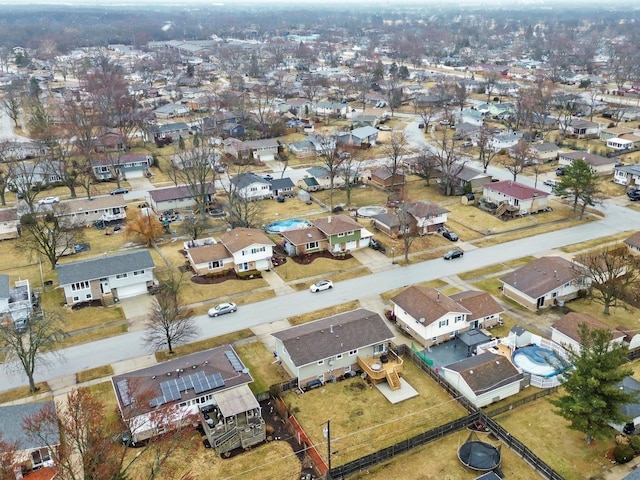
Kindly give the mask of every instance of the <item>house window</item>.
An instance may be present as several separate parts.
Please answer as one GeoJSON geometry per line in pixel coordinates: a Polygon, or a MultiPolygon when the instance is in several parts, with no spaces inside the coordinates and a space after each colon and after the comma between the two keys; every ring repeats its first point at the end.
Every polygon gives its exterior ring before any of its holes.
{"type": "Polygon", "coordinates": [[[143,275],[146,272],[143,270],[137,270],[139,271],[134,271],[133,274],[135,276],[143,275]]]}
{"type": "Polygon", "coordinates": [[[356,348],[355,350],[353,350],[349,351],[349,356],[352,356],[357,355],[358,351],[356,348]]]}
{"type": "Polygon", "coordinates": [[[267,251],[266,250],[266,247],[263,246],[261,247],[252,248],[251,250],[251,253],[254,254],[267,251]]]}
{"type": "Polygon", "coordinates": [[[51,461],[51,459],[48,448],[42,448],[31,453],[34,467],[40,466],[45,462],[51,461]]]}
{"type": "Polygon", "coordinates": [[[447,319],[443,320],[440,320],[439,323],[439,327],[441,327],[448,326],[449,322],[449,320],[447,319]]]}
{"type": "Polygon", "coordinates": [[[223,265],[223,261],[221,260],[216,260],[208,263],[208,269],[211,270],[218,268],[221,268],[223,265]]]}
{"type": "Polygon", "coordinates": [[[340,360],[341,359],[343,358],[343,354],[341,353],[336,355],[336,359],[340,360]]]}
{"type": "Polygon", "coordinates": [[[87,281],[80,281],[82,282],[78,282],[71,284],[71,287],[72,291],[84,290],[85,289],[89,288],[89,282],[87,281]]]}
{"type": "Polygon", "coordinates": [[[456,323],[459,322],[463,321],[463,319],[462,315],[458,315],[457,317],[456,315],[455,321],[456,323]]]}
{"type": "Polygon", "coordinates": [[[306,244],[306,249],[309,250],[315,249],[319,248],[319,242],[317,241],[313,241],[315,242],[310,242],[306,244]]]}
{"type": "Polygon", "coordinates": [[[317,365],[323,365],[324,363],[324,358],[323,360],[319,360],[317,361],[317,365]]]}
{"type": "Polygon", "coordinates": [[[343,231],[342,233],[338,233],[337,236],[338,237],[344,237],[345,235],[345,234],[343,231]]]}
{"type": "Polygon", "coordinates": [[[122,273],[124,274],[117,274],[116,277],[118,279],[127,278],[128,274],[126,273],[122,273]]]}
{"type": "Polygon", "coordinates": [[[350,231],[346,233],[348,234],[346,235],[350,235],[349,236],[354,234],[354,231],[350,231]]]}
{"type": "Polygon", "coordinates": [[[72,296],[73,302],[77,302],[79,301],[79,297],[78,296],[74,296],[73,298],[72,296]]]}
{"type": "Polygon", "coordinates": [[[242,263],[238,265],[238,270],[241,271],[247,271],[249,268],[249,264],[247,263],[242,263]]]}
{"type": "Polygon", "coordinates": [[[85,298],[89,300],[90,299],[92,299],[92,295],[93,294],[89,293],[85,295],[85,298]]]}

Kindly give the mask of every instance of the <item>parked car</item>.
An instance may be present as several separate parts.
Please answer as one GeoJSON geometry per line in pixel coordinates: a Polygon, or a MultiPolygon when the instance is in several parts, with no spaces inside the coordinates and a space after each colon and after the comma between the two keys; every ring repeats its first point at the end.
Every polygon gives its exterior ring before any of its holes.
{"type": "Polygon", "coordinates": [[[635,201],[640,200],[640,189],[634,189],[627,191],[627,193],[628,198],[632,201],[635,201]]]}
{"type": "Polygon", "coordinates": [[[318,291],[328,290],[334,287],[332,281],[328,280],[321,280],[312,285],[311,284],[310,291],[313,293],[320,292],[318,291]]]}
{"type": "Polygon", "coordinates": [[[123,187],[119,187],[111,191],[110,194],[111,195],[125,194],[129,193],[129,190],[127,188],[123,187]]]}
{"type": "Polygon", "coordinates": [[[217,305],[209,310],[208,313],[209,317],[216,317],[220,315],[225,314],[232,313],[237,311],[237,307],[235,303],[231,302],[223,303],[217,305]]]}
{"type": "Polygon", "coordinates": [[[439,124],[442,125],[450,125],[451,123],[452,122],[448,119],[443,119],[439,121],[439,124]]]}
{"type": "Polygon", "coordinates": [[[381,252],[382,253],[386,253],[386,249],[379,241],[372,237],[369,243],[370,248],[381,252]]]}
{"type": "Polygon", "coordinates": [[[263,179],[270,182],[273,180],[273,176],[269,174],[265,174],[267,175],[263,175],[263,179]]]}
{"type": "Polygon", "coordinates": [[[458,258],[463,256],[464,252],[461,250],[456,249],[454,250],[449,251],[444,255],[443,259],[448,260],[458,258]]]}
{"type": "Polygon", "coordinates": [[[49,196],[44,198],[43,198],[38,201],[38,204],[42,205],[45,204],[49,204],[58,203],[59,201],[59,197],[55,196],[49,196]]]}
{"type": "Polygon", "coordinates": [[[552,179],[546,179],[543,183],[548,186],[552,187],[552,188],[556,187],[560,183],[558,180],[552,179]]]}
{"type": "Polygon", "coordinates": [[[558,167],[555,172],[557,176],[561,176],[565,174],[565,168],[563,167],[558,167]]]}
{"type": "Polygon", "coordinates": [[[445,238],[453,242],[458,241],[459,238],[455,232],[449,231],[444,231],[442,234],[444,238],[445,238]]]}
{"type": "Polygon", "coordinates": [[[385,125],[380,125],[376,128],[381,131],[391,131],[393,130],[391,126],[385,125]]]}

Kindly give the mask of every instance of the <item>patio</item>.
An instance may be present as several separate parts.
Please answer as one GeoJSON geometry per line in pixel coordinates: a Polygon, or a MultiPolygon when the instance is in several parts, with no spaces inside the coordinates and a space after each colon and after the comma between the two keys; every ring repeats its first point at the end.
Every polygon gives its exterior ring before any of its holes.
{"type": "Polygon", "coordinates": [[[447,342],[429,347],[423,351],[423,354],[434,362],[433,367],[440,367],[448,365],[464,359],[474,354],[477,346],[491,341],[491,337],[484,333],[478,329],[473,329],[459,334],[451,340],[447,342]]]}

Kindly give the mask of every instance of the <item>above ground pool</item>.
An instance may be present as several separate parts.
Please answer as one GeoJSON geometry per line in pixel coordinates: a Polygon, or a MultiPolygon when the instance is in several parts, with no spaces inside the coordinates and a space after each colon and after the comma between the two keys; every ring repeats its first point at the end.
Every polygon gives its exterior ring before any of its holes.
{"type": "Polygon", "coordinates": [[[276,234],[281,233],[287,231],[310,227],[312,225],[309,221],[301,219],[290,219],[274,222],[264,227],[266,232],[272,234],[276,234]]]}
{"type": "Polygon", "coordinates": [[[556,353],[551,350],[532,345],[533,346],[524,347],[517,350],[512,354],[512,362],[525,372],[547,378],[555,376],[561,373],[565,369],[556,353]]]}
{"type": "Polygon", "coordinates": [[[385,213],[388,212],[386,208],[378,206],[362,206],[357,211],[357,215],[360,217],[366,217],[366,218],[385,213]]]}

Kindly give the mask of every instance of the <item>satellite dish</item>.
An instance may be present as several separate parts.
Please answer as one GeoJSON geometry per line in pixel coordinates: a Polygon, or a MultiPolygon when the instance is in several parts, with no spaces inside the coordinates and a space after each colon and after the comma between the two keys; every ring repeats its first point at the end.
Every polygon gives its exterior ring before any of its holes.
{"type": "Polygon", "coordinates": [[[333,359],[328,362],[329,364],[329,366],[333,366],[335,363],[335,362],[333,359]]]}
{"type": "Polygon", "coordinates": [[[423,324],[425,323],[425,319],[426,318],[422,317],[418,320],[419,322],[419,323],[423,324]]]}

